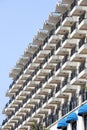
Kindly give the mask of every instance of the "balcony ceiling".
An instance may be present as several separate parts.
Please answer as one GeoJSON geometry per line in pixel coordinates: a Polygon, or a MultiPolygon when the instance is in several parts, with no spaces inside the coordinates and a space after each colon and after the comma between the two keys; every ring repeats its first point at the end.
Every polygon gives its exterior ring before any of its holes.
{"type": "Polygon", "coordinates": [[[52,23],[56,25],[56,24],[59,19],[61,15],[59,13],[55,13],[55,11],[53,14],[53,12],[49,14],[48,22],[52,23]]]}
{"type": "Polygon", "coordinates": [[[49,32],[53,29],[54,29],[54,24],[47,21],[45,21],[43,27],[43,29],[50,31],[49,32]]]}
{"type": "Polygon", "coordinates": [[[59,40],[60,42],[60,37],[57,35],[52,35],[48,41],[50,44],[54,44],[58,43],[59,40]]]}
{"type": "Polygon", "coordinates": [[[70,27],[76,22],[75,18],[70,17],[66,17],[62,24],[62,26],[66,27],[70,27]]]}
{"type": "Polygon", "coordinates": [[[87,0],[80,0],[79,3],[80,6],[87,6],[87,0]]]}
{"type": "Polygon", "coordinates": [[[83,8],[79,6],[75,6],[73,10],[70,12],[70,16],[79,16],[83,14],[84,12],[84,8],[83,8]]]}
{"type": "Polygon", "coordinates": [[[59,3],[57,3],[55,11],[56,12],[62,13],[62,14],[67,11],[67,6],[59,3]]]}
{"type": "Polygon", "coordinates": [[[65,4],[71,4],[72,2],[72,0],[62,0],[62,3],[65,4]]]}

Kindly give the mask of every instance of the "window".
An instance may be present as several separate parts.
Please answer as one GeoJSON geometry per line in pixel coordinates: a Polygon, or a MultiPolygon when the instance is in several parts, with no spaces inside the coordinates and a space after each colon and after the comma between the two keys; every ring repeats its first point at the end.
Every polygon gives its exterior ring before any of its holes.
{"type": "Polygon", "coordinates": [[[73,122],[72,125],[72,130],[77,130],[77,126],[76,122],[73,122]]]}
{"type": "Polygon", "coordinates": [[[67,130],[67,127],[66,127],[61,130],[67,130]]]}
{"type": "Polygon", "coordinates": [[[87,115],[85,115],[84,118],[84,124],[85,130],[87,130],[87,115]]]}

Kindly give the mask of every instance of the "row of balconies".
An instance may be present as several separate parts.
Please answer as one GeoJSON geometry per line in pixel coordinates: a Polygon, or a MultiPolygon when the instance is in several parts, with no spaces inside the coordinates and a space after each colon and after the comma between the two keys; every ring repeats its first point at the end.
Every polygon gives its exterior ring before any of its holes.
{"type": "Polygon", "coordinates": [[[63,116],[68,113],[68,112],[72,110],[76,107],[78,106],[78,97],[77,99],[76,95],[72,97],[71,98],[71,99],[69,103],[67,102],[65,102],[62,106],[61,110],[62,112],[62,116],[63,116]]]}
{"type": "MultiPolygon", "coordinates": [[[[28,82],[31,81],[33,76],[37,74],[36,73],[40,70],[39,69],[43,68],[42,67],[53,54],[53,50],[51,50],[51,52],[44,58],[46,59],[43,59],[42,63],[33,71],[35,72],[32,72],[31,76],[28,78],[26,80],[23,85],[23,87],[18,90],[16,94],[17,96],[21,90],[22,89],[26,86],[24,85],[27,85],[28,82]]],[[[13,84],[12,82],[12,87],[15,83],[15,80],[13,84]]],[[[39,51],[38,50],[38,52],[39,52],[39,51]]],[[[26,66],[26,68],[27,68],[27,67],[26,66]]]]}
{"type": "MultiPolygon", "coordinates": [[[[5,108],[7,108],[9,104],[11,104],[14,99],[15,99],[17,95],[19,95],[20,92],[23,91],[24,87],[27,86],[28,82],[31,81],[33,76],[31,77],[29,77],[23,85],[24,86],[20,88],[19,91],[16,92],[15,96],[14,96],[8,101],[10,102],[6,104],[5,108]],[[31,78],[31,79],[30,80],[30,78],[31,78]]],[[[31,90],[31,94],[29,95],[31,95],[35,94],[38,89],[42,87],[42,84],[48,80],[53,74],[53,70],[51,70],[51,71],[45,78],[40,84],[39,82],[39,86],[38,84],[35,88],[31,90]]],[[[38,69],[37,68],[37,70],[38,70],[38,69]]]]}
{"type": "MultiPolygon", "coordinates": [[[[52,70],[51,73],[48,74],[43,81],[43,83],[47,81],[52,75],[53,77],[53,71],[56,70],[57,71],[60,67],[60,63],[58,63],[56,67],[56,69],[52,70]]],[[[24,89],[23,88],[19,89],[19,91],[15,94],[17,95],[13,96],[11,100],[8,101],[10,102],[6,104],[6,107],[8,107],[8,106],[15,98],[15,96],[19,95],[20,91],[21,91],[24,89]]],[[[85,69],[85,62],[83,62],[79,67],[78,71],[79,69],[79,73],[83,70],[85,69]]],[[[73,78],[74,77],[75,77],[77,73],[77,72],[75,69],[73,72],[72,70],[71,76],[70,76],[72,80],[73,78]]],[[[36,87],[35,88],[35,89],[31,91],[31,95],[34,91],[35,94],[36,92],[41,86],[41,84],[36,87]]],[[[67,61],[68,55],[66,55],[63,59],[61,63],[62,63],[62,65],[67,61]]],[[[63,85],[67,84],[67,80],[65,80],[69,78],[65,78],[62,84],[64,84],[61,86],[65,86],[63,85]]],[[[27,81],[24,83],[24,86],[27,85],[27,84],[30,80],[30,77],[28,78],[29,80],[25,80],[27,81]]],[[[72,52],[71,50],[71,54],[74,54],[72,52]]],[[[81,42],[80,41],[80,43],[81,43],[81,42]]],[[[73,50],[73,52],[74,52],[74,51],[73,50]]]]}
{"type": "MultiPolygon", "coordinates": [[[[20,76],[22,73],[23,75],[23,72],[28,66],[31,62],[32,60],[32,58],[31,58],[28,63],[24,66],[24,68],[17,77],[15,81],[13,81],[13,82],[10,86],[10,88],[14,85],[16,81],[20,76]]],[[[50,36],[53,35],[54,31],[54,29],[52,29],[49,34],[49,37],[48,35],[44,41],[44,45],[48,40],[48,38],[52,37],[50,36]]],[[[63,14],[62,19],[62,21],[66,18],[68,14],[67,11],[63,14]]],[[[79,20],[80,22],[84,19],[85,13],[84,13],[80,16],[79,20]]],[[[33,58],[36,57],[37,53],[41,50],[41,45],[38,50],[37,50],[33,56],[33,58]]],[[[75,3],[77,3],[76,0],[74,0],[71,5],[71,10],[72,8],[73,7],[77,4],[75,3]]],[[[71,28],[71,32],[75,29],[76,25],[76,22],[71,28]]],[[[60,27],[61,21],[59,20],[56,26],[56,30],[58,27],[59,25],[60,27]]]]}
{"type": "MultiPolygon", "coordinates": [[[[64,102],[64,104],[62,104],[62,107],[61,105],[59,110],[59,106],[58,109],[54,110],[55,112],[50,114],[46,117],[44,117],[46,118],[42,121],[45,122],[45,126],[47,127],[53,123],[57,120],[58,120],[59,111],[60,109],[61,111],[62,116],[63,116],[68,113],[68,112],[72,110],[76,107],[77,107],[79,102],[77,97],[78,96],[74,95],[70,98],[72,99],[68,102],[64,102]]],[[[43,104],[44,103],[49,99],[50,95],[49,94],[48,99],[46,98],[42,104],[42,102],[39,103],[39,104],[32,108],[33,109],[29,112],[27,112],[26,116],[23,117],[22,120],[19,120],[21,121],[15,124],[15,128],[13,129],[16,129],[19,125],[23,123],[23,121],[24,121],[29,117],[31,117],[34,112],[41,107],[42,107],[43,104]]],[[[80,93],[82,100],[83,103],[86,99],[87,101],[87,91],[86,93],[85,89],[81,89],[80,93]]],[[[2,125],[3,125],[9,120],[7,119],[3,121],[2,125]]],[[[15,113],[16,112],[12,113],[14,116],[15,113]]],[[[52,95],[51,96],[52,98],[52,95]]]]}
{"type": "MultiPolygon", "coordinates": [[[[77,102],[76,101],[78,100],[75,100],[74,104],[72,100],[72,105],[69,105],[67,109],[66,107],[64,110],[64,105],[62,111],[62,115],[64,115],[70,110],[74,108],[76,106],[77,102]],[[74,107],[72,107],[73,105],[74,107]]],[[[56,25],[56,29],[62,24],[60,24],[62,20],[63,23],[63,21],[67,16],[67,14],[69,13],[65,12],[62,17],[60,21],[58,21],[58,23],[56,25]]],[[[36,76],[36,74],[39,69],[41,69],[41,66],[37,71],[32,73],[31,76],[31,77],[28,78],[24,84],[23,87],[26,86],[29,81],[31,81],[32,78],[30,78],[34,76],[35,74],[36,76]]],[[[57,117],[54,118],[55,115],[56,117],[55,113],[54,116],[53,116],[49,119],[47,119],[46,124],[46,126],[49,126],[51,121],[52,124],[57,117]]],[[[51,30],[50,34],[48,35],[44,41],[44,45],[43,43],[44,46],[45,44],[48,40],[54,33],[55,30],[51,30]]],[[[36,90],[35,88],[35,92],[33,89],[30,95],[32,96],[27,97],[23,100],[23,104],[28,100],[26,100],[28,97],[28,99],[31,98],[34,93],[36,93],[37,89],[38,91],[38,86],[36,90]]],[[[85,65],[83,62],[79,67],[79,74],[83,69],[84,71],[85,65]]],[[[67,84],[68,78],[69,77],[65,78],[64,79],[62,83],[62,87],[63,87],[67,84]]],[[[40,104],[36,107],[32,109],[31,116],[32,114],[33,113],[44,103],[40,104]]],[[[73,72],[72,70],[71,77],[71,81],[74,77],[74,75],[75,77],[77,73],[75,69],[73,72]]],[[[67,61],[68,55],[66,55],[62,60],[62,65],[67,61]]],[[[14,80],[11,86],[12,87],[16,82],[19,78],[21,74],[23,74],[21,71],[20,73],[15,81],[14,80]]],[[[79,23],[82,23],[80,22],[84,19],[84,15],[86,14],[82,14],[79,18],[79,23]]],[[[81,39],[79,43],[79,49],[84,43],[84,39],[81,39]]],[[[71,10],[73,9],[76,4],[76,0],[74,0],[72,4],[71,5],[71,10]]],[[[54,95],[49,94],[46,98],[45,102],[46,102],[54,95]]],[[[44,63],[46,63],[49,58],[54,54],[52,53],[51,55],[49,54],[50,55],[45,58],[44,63]]],[[[71,28],[71,32],[73,32],[76,27],[76,22],[71,28]]],[[[67,39],[68,35],[68,33],[65,33],[67,34],[63,37],[62,42],[63,42],[67,39]]],[[[76,52],[76,48],[73,48],[71,51],[71,56],[76,52]]],[[[47,76],[46,77],[44,81],[45,82],[54,74],[52,73],[51,75],[47,76]]],[[[87,99],[86,93],[85,95],[84,93],[82,97],[84,98],[81,100],[85,101],[83,100],[87,99]]],[[[24,67],[23,71],[28,67],[29,63],[33,62],[32,61],[28,61],[30,62],[24,67]]],[[[61,87],[59,87],[60,85],[56,87],[56,92],[58,92],[59,91],[61,87]]],[[[29,117],[28,113],[27,116],[23,118],[23,121],[22,119],[21,123],[29,117]]],[[[36,54],[35,53],[33,57],[34,59],[37,55],[37,53],[42,49],[40,48],[36,54]]],[[[56,44],[56,50],[61,46],[60,44],[56,44]]],[[[57,71],[59,67],[60,69],[60,64],[61,63],[57,64],[56,69],[57,71]]],[[[17,92],[16,96],[19,95],[20,91],[24,89],[19,89],[19,91],[17,92]]],[[[22,107],[24,106],[19,105],[19,107],[17,108],[15,112],[17,112],[19,110],[20,106],[22,107]]],[[[13,114],[9,116],[9,118],[10,120],[11,116],[15,113],[11,113],[13,114]]],[[[18,127],[20,123],[16,125],[16,129],[18,127]]],[[[14,98],[13,96],[12,101],[14,98]]],[[[8,120],[7,118],[6,120],[8,120]]]]}
{"type": "MultiPolygon", "coordinates": [[[[81,41],[80,40],[80,45],[79,45],[80,47],[82,43],[83,44],[83,38],[81,43],[81,41]]],[[[47,56],[49,57],[44,60],[47,61],[47,59],[51,56],[47,56]]],[[[33,77],[33,74],[37,74],[33,72],[32,75],[33,77]]],[[[25,82],[25,84],[26,84],[26,83],[25,82]]]]}
{"type": "MultiPolygon", "coordinates": [[[[82,63],[79,68],[79,72],[81,72],[84,68],[84,66],[85,68],[84,63],[82,63]]],[[[72,80],[75,75],[76,77],[76,71],[74,70],[71,74],[71,78],[72,80]]],[[[63,86],[67,83],[66,79],[64,79],[63,83],[64,85],[63,86]],[[66,81],[66,82],[65,83],[65,81],[66,81]]],[[[46,76],[45,80],[46,82],[47,80],[46,79],[48,79],[46,76]]],[[[33,90],[34,93],[37,92],[33,90]]],[[[51,76],[52,76],[52,75],[51,74],[51,76]]],[[[40,84],[40,86],[41,86],[41,85],[40,84]]],[[[32,92],[32,94],[33,94],[33,93],[32,92]]]]}
{"type": "MultiPolygon", "coordinates": [[[[28,98],[32,98],[32,96],[35,92],[36,94],[36,91],[34,91],[29,95],[27,95],[26,99],[23,100],[22,105],[21,104],[15,109],[14,114],[12,111],[12,113],[8,118],[8,119],[6,119],[7,122],[8,120],[9,119],[22,107],[23,107],[23,105],[30,99],[28,98]]],[[[38,104],[37,108],[41,106],[45,103],[52,97],[53,97],[54,93],[55,92],[52,92],[48,94],[43,101],[38,104]]],[[[67,76],[63,81],[62,83],[62,87],[63,87],[67,84],[68,78],[67,76]]],[[[81,72],[84,68],[84,63],[82,63],[79,67],[79,72],[81,72]]],[[[71,75],[71,79],[73,79],[76,75],[75,69],[74,71],[72,71],[71,75]]],[[[55,93],[59,91],[61,87],[60,88],[60,84],[58,84],[56,88],[55,93]]],[[[36,107],[34,109],[36,112],[36,107]]],[[[76,101],[76,100],[77,99],[73,100],[76,101]]],[[[72,101],[71,105],[73,103],[72,101]]],[[[65,104],[65,106],[66,106],[66,105],[65,104]]],[[[63,107],[64,109],[64,106],[63,107]]],[[[33,110],[33,109],[32,108],[32,110],[33,110]]],[[[65,110],[64,111],[65,113],[65,110]]],[[[67,111],[66,110],[66,112],[67,112],[67,111]]],[[[6,123],[6,122],[5,121],[5,123],[6,123]]]]}
{"type": "MultiPolygon", "coordinates": [[[[79,104],[78,105],[79,102],[78,97],[76,95],[72,97],[71,98],[70,102],[66,102],[60,107],[61,109],[61,113],[63,117],[64,116],[69,112],[76,108],[79,104]]],[[[57,119],[58,121],[59,116],[58,118],[59,114],[59,111],[60,109],[58,109],[57,113],[53,114],[50,114],[50,118],[49,115],[47,118],[46,116],[45,122],[45,126],[48,127],[53,124],[57,119]],[[55,119],[54,120],[54,118],[55,118],[55,119]]],[[[80,94],[81,96],[82,103],[83,102],[87,100],[87,92],[85,91],[80,94]]]]}
{"type": "Polygon", "coordinates": [[[59,109],[60,108],[56,109],[54,113],[53,112],[46,117],[45,118],[43,121],[45,123],[45,127],[47,127],[52,124],[56,121],[58,120],[59,116],[59,109]]]}
{"type": "MultiPolygon", "coordinates": [[[[10,104],[12,100],[16,98],[14,97],[16,96],[19,95],[19,94],[24,88],[28,83],[28,82],[32,80],[33,76],[36,75],[36,74],[42,67],[53,54],[53,50],[52,49],[50,54],[49,52],[49,56],[48,54],[46,58],[45,56],[45,58],[41,64],[36,68],[29,78],[26,78],[28,79],[24,82],[22,87],[20,88],[18,88],[20,89],[16,92],[15,96],[12,97],[11,101],[10,99],[9,102],[10,104]]],[[[7,103],[6,106],[8,106],[7,103]]],[[[52,71],[51,72],[52,74],[52,71]]],[[[49,75],[50,75],[50,74],[49,73],[49,75]]]]}

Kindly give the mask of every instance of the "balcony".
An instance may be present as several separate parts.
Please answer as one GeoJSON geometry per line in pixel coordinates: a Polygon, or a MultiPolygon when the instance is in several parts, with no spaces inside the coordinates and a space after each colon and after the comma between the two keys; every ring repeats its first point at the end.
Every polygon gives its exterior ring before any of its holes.
{"type": "Polygon", "coordinates": [[[73,97],[72,95],[69,105],[69,111],[73,110],[74,108],[78,106],[78,99],[75,94],[73,97]]]}
{"type": "Polygon", "coordinates": [[[69,112],[68,103],[66,101],[62,106],[61,110],[62,108],[61,112],[62,110],[62,116],[63,116],[69,112]]]}
{"type": "Polygon", "coordinates": [[[52,124],[52,114],[50,116],[49,114],[46,120],[45,125],[47,127],[52,124]]]}
{"type": "Polygon", "coordinates": [[[85,0],[79,0],[78,2],[78,6],[79,5],[84,7],[85,6],[87,6],[87,1],[85,0]]]}
{"type": "Polygon", "coordinates": [[[86,88],[82,88],[80,91],[80,93],[82,101],[83,102],[87,100],[87,90],[84,89],[86,88]]]}
{"type": "Polygon", "coordinates": [[[73,32],[70,34],[70,38],[77,39],[81,39],[86,36],[86,31],[77,29],[76,27],[73,32]]]}
{"type": "Polygon", "coordinates": [[[4,121],[3,119],[2,126],[8,121],[7,117],[4,121]]]}
{"type": "Polygon", "coordinates": [[[56,111],[53,113],[52,113],[49,115],[48,116],[45,120],[45,126],[46,128],[51,125],[56,121],[58,120],[58,117],[59,119],[57,108],[56,111]]]}
{"type": "Polygon", "coordinates": [[[69,84],[67,85],[64,87],[63,86],[62,93],[71,93],[71,94],[76,92],[77,88],[77,86],[69,84]]]}
{"type": "Polygon", "coordinates": [[[63,116],[69,112],[70,111],[71,111],[78,106],[78,98],[76,96],[72,96],[70,102],[68,103],[69,102],[65,102],[62,106],[62,116],[63,116]]]}

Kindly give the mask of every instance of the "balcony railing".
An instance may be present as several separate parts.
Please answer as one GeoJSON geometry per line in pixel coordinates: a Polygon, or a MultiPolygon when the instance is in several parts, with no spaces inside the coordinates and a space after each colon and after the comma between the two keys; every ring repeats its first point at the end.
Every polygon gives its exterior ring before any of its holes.
{"type": "Polygon", "coordinates": [[[85,37],[83,38],[79,41],[79,48],[83,45],[85,44],[85,37]]]}
{"type": "Polygon", "coordinates": [[[62,89],[68,82],[68,77],[67,77],[63,80],[62,85],[62,89]]]}
{"type": "Polygon", "coordinates": [[[56,94],[60,89],[60,84],[57,84],[55,92],[56,94]]]}
{"type": "Polygon", "coordinates": [[[85,91],[82,95],[82,102],[83,102],[87,100],[87,91],[85,91]]]}
{"type": "Polygon", "coordinates": [[[56,29],[60,26],[61,22],[61,18],[57,23],[56,25],[56,29]]]}
{"type": "Polygon", "coordinates": [[[61,63],[59,61],[56,66],[56,72],[59,68],[60,70],[61,63]]]}
{"type": "Polygon", "coordinates": [[[50,113],[52,114],[48,115],[47,119],[46,117],[44,121],[45,123],[45,127],[47,127],[54,123],[57,119],[58,121],[59,115],[58,117],[58,113],[54,112],[56,113],[50,113]]]}
{"type": "Polygon", "coordinates": [[[80,91],[80,93],[82,101],[83,102],[87,100],[87,90],[84,88],[83,87],[80,91]]]}
{"type": "Polygon", "coordinates": [[[79,25],[85,17],[85,11],[79,18],[79,25]]]}
{"type": "Polygon", "coordinates": [[[77,0],[73,0],[73,1],[70,8],[72,10],[75,6],[76,4],[77,6],[77,0]]]}
{"type": "Polygon", "coordinates": [[[76,46],[71,49],[71,53],[70,56],[71,56],[76,53],[76,46]]]}
{"type": "Polygon", "coordinates": [[[62,23],[63,21],[68,15],[68,11],[67,11],[63,14],[62,19],[62,23]]]}
{"type": "Polygon", "coordinates": [[[69,103],[65,102],[62,106],[62,116],[63,116],[68,113],[68,112],[72,110],[76,107],[78,106],[78,98],[76,96],[72,96],[74,97],[71,97],[71,101],[69,103]]]}
{"type": "Polygon", "coordinates": [[[54,34],[55,30],[56,29],[52,29],[49,34],[48,38],[49,38],[54,34]]]}
{"type": "Polygon", "coordinates": [[[65,55],[62,61],[62,66],[68,59],[68,55],[69,54],[65,55]]]}
{"type": "Polygon", "coordinates": [[[56,45],[56,51],[61,45],[61,41],[59,41],[56,45]]]}
{"type": "Polygon", "coordinates": [[[85,69],[85,62],[81,63],[81,65],[79,67],[79,73],[85,69]]]}
{"type": "Polygon", "coordinates": [[[48,42],[48,36],[47,36],[44,41],[42,47],[48,42]]]}
{"type": "Polygon", "coordinates": [[[53,91],[50,93],[49,93],[47,97],[48,97],[48,101],[52,96],[53,98],[53,91]]]}
{"type": "Polygon", "coordinates": [[[71,74],[70,80],[72,80],[75,76],[76,78],[77,73],[76,70],[73,70],[71,74]]]}
{"type": "Polygon", "coordinates": [[[69,111],[73,110],[74,108],[78,106],[78,99],[75,95],[71,97],[71,100],[69,104],[69,111]]]}
{"type": "Polygon", "coordinates": [[[62,106],[62,116],[68,113],[69,112],[68,103],[66,101],[62,106]]]}
{"type": "Polygon", "coordinates": [[[67,33],[63,36],[62,40],[62,44],[68,37],[68,33],[67,33]]]}
{"type": "Polygon", "coordinates": [[[76,28],[76,21],[71,27],[71,34],[76,28]]]}

